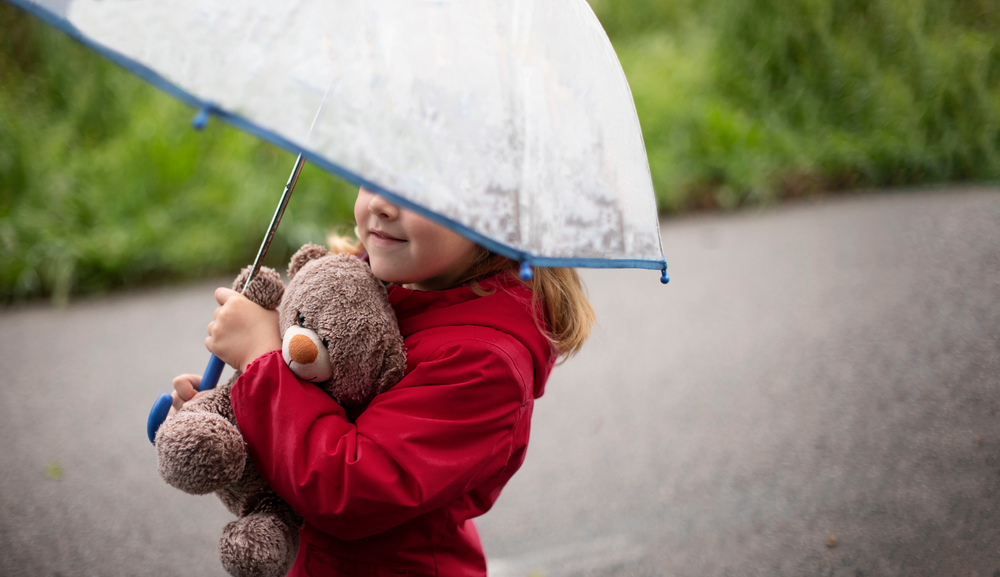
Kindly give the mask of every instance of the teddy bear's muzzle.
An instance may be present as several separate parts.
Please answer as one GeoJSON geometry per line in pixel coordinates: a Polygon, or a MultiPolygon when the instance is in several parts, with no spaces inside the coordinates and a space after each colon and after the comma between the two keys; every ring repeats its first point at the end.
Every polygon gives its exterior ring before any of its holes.
{"type": "Polygon", "coordinates": [[[291,370],[301,379],[319,383],[329,380],[332,376],[332,369],[328,351],[317,334],[310,329],[294,325],[286,330],[283,339],[282,351],[284,360],[291,370]]]}

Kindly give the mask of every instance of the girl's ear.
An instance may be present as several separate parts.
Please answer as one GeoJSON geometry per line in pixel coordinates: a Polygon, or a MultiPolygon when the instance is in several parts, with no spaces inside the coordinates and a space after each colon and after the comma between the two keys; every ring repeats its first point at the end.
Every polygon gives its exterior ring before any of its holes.
{"type": "Polygon", "coordinates": [[[297,251],[291,258],[288,270],[288,275],[289,279],[293,278],[296,273],[308,262],[328,255],[331,253],[324,247],[312,244],[306,244],[297,251]]]}

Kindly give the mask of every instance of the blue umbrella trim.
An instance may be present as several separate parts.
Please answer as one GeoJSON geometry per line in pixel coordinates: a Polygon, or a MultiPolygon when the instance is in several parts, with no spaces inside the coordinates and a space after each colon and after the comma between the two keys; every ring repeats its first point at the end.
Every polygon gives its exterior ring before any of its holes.
{"type": "Polygon", "coordinates": [[[172,83],[158,73],[142,64],[91,40],[65,18],[29,0],[5,0],[9,3],[35,16],[106,58],[179,100],[198,109],[194,124],[198,127],[205,125],[209,113],[244,131],[296,154],[302,153],[304,157],[317,166],[351,183],[382,195],[394,203],[413,211],[449,228],[491,251],[522,263],[521,276],[531,278],[530,267],[628,268],[658,270],[662,271],[661,282],[668,283],[666,260],[584,258],[572,257],[564,258],[538,257],[487,237],[458,222],[429,210],[312,152],[302,149],[290,141],[239,116],[220,108],[212,102],[201,99],[172,83]]]}

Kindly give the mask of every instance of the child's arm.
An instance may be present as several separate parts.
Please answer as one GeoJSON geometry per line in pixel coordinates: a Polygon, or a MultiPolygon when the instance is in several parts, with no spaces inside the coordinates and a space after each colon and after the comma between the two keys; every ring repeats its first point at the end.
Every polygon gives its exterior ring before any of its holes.
{"type": "Polygon", "coordinates": [[[521,465],[531,409],[531,386],[519,376],[531,368],[531,359],[523,346],[508,335],[496,334],[511,341],[501,348],[494,342],[467,340],[443,344],[427,361],[419,363],[396,387],[376,397],[353,425],[348,421],[342,408],[314,385],[297,380],[276,352],[255,360],[232,389],[233,409],[254,463],[273,489],[312,525],[336,537],[351,540],[379,533],[448,503],[501,474],[507,478],[521,465]],[[508,353],[513,346],[523,352],[517,360],[508,353]]]}

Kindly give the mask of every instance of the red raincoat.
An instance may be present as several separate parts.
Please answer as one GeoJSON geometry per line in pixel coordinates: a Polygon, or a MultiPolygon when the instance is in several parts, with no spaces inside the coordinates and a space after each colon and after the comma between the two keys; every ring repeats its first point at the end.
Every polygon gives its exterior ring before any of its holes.
{"type": "Polygon", "coordinates": [[[388,293],[407,347],[407,374],[394,388],[377,396],[352,424],[343,408],[312,384],[296,379],[276,350],[253,361],[231,390],[233,410],[253,461],[267,481],[304,519],[298,556],[290,575],[334,575],[485,576],[485,559],[472,518],[489,511],[504,485],[523,463],[534,399],[541,395],[556,354],[537,326],[531,312],[531,292],[512,277],[503,273],[479,283],[491,295],[478,297],[469,287],[424,293],[395,286],[388,293]]]}

